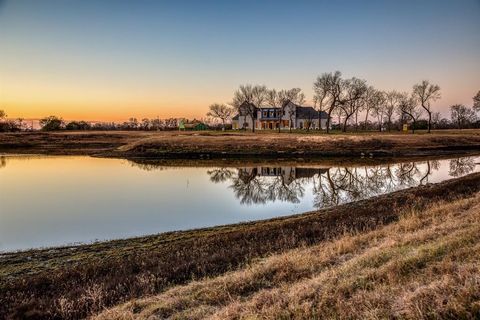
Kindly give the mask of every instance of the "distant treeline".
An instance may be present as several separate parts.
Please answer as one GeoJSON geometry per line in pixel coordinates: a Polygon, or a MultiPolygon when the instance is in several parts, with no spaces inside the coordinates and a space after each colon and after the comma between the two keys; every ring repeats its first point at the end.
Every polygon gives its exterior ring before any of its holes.
{"type": "MultiPolygon", "coordinates": [[[[179,118],[157,119],[159,118],[152,119],[144,118],[140,121],[136,118],[131,118],[127,121],[121,123],[109,122],[70,121],[65,121],[61,118],[56,116],[49,116],[39,120],[40,131],[58,131],[62,130],[81,131],[93,130],[108,131],[122,130],[123,131],[159,131],[178,130],[180,122],[187,124],[194,122],[199,122],[196,120],[190,120],[179,118]]],[[[0,120],[0,132],[9,132],[30,131],[34,130],[30,124],[21,119],[7,119],[5,114],[0,120]]],[[[221,130],[222,125],[214,122],[206,121],[205,123],[208,128],[214,130],[221,130]]],[[[226,127],[231,128],[231,125],[226,127]]]]}
{"type": "MultiPolygon", "coordinates": [[[[318,111],[318,115],[325,111],[328,115],[326,128],[327,134],[331,129],[345,131],[374,130],[382,131],[402,130],[406,123],[413,132],[417,129],[449,129],[480,128],[480,90],[473,98],[473,103],[471,107],[460,104],[450,105],[450,119],[444,118],[432,107],[432,103],[440,98],[440,87],[425,80],[413,86],[411,92],[385,91],[379,90],[367,84],[366,80],[356,78],[344,79],[339,71],[319,75],[313,84],[314,93],[313,108],[318,111]]],[[[183,118],[155,119],[144,118],[139,121],[136,117],[122,123],[75,121],[65,122],[61,117],[51,116],[40,119],[40,128],[45,131],[66,130],[133,130],[154,131],[175,130],[179,129],[180,124],[199,123],[206,124],[201,127],[216,130],[231,129],[230,121],[236,112],[252,118],[256,117],[258,108],[266,106],[277,108],[284,112],[289,101],[301,105],[305,102],[305,95],[299,87],[285,90],[268,89],[265,85],[242,85],[234,92],[233,100],[229,105],[216,103],[211,105],[207,114],[209,118],[204,121],[193,120],[189,121],[183,118]]],[[[0,109],[0,132],[8,132],[34,130],[33,126],[28,126],[24,119],[8,119],[4,111],[0,109]]],[[[305,130],[310,130],[313,119],[305,123],[305,130]]],[[[281,121],[279,117],[278,129],[281,121]]]]}

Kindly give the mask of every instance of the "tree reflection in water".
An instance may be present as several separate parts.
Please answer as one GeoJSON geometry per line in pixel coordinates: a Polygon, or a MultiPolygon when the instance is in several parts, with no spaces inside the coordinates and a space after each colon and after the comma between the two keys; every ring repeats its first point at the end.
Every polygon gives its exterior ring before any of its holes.
{"type": "Polygon", "coordinates": [[[6,166],[7,161],[5,156],[0,156],[0,168],[2,168],[6,166]]]}
{"type": "Polygon", "coordinates": [[[457,177],[468,174],[474,170],[476,165],[475,163],[475,159],[470,157],[464,157],[462,158],[454,159],[450,160],[449,171],[449,175],[453,177],[457,177]]]}
{"type": "MultiPolygon", "coordinates": [[[[414,186],[428,184],[432,173],[441,169],[441,163],[448,160],[429,160],[425,161],[416,161],[370,166],[332,167],[331,168],[277,165],[273,166],[253,166],[237,168],[220,167],[206,170],[212,183],[227,183],[241,203],[247,205],[264,204],[268,202],[281,201],[293,203],[299,203],[304,196],[308,186],[312,186],[314,207],[321,208],[337,205],[370,197],[414,186]]],[[[457,177],[468,174],[475,170],[475,157],[463,157],[449,160],[449,166],[448,173],[450,177],[457,177]]],[[[147,162],[130,162],[144,170],[165,170],[173,168],[163,163],[147,162]]],[[[0,166],[5,165],[5,159],[0,158],[0,166]]]]}
{"type": "MultiPolygon", "coordinates": [[[[220,168],[208,171],[212,182],[231,182],[230,187],[242,204],[264,204],[270,201],[284,201],[294,203],[298,203],[305,193],[305,189],[310,183],[313,187],[314,200],[314,207],[319,208],[328,207],[362,199],[418,185],[427,184],[431,173],[440,169],[440,160],[428,160],[417,162],[406,162],[395,164],[372,166],[341,167],[323,168],[313,168],[282,166],[274,167],[246,167],[235,170],[224,168],[220,168]]],[[[450,169],[449,174],[453,177],[464,175],[472,172],[475,168],[474,158],[468,158],[450,159],[450,169]]]]}

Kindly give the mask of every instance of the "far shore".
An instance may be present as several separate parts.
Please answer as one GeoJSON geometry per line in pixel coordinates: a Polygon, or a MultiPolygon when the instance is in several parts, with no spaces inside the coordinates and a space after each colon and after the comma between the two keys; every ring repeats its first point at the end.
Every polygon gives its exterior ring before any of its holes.
{"type": "Polygon", "coordinates": [[[87,155],[92,156],[137,159],[242,159],[246,158],[291,159],[316,158],[372,158],[436,156],[456,154],[468,154],[480,152],[480,129],[470,130],[438,130],[431,133],[420,132],[415,134],[398,132],[370,132],[325,134],[317,131],[288,133],[289,132],[262,131],[254,133],[242,131],[162,131],[158,132],[144,131],[74,131],[42,132],[0,133],[0,153],[59,155],[87,155]]]}

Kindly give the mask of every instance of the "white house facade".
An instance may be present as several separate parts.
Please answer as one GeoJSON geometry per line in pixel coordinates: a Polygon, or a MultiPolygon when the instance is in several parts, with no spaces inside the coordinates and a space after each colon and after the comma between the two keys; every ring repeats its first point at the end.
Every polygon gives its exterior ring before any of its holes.
{"type": "MultiPolygon", "coordinates": [[[[232,129],[251,129],[253,125],[256,130],[278,129],[279,125],[281,129],[326,129],[327,120],[328,114],[322,111],[320,113],[313,108],[306,106],[304,107],[290,102],[285,105],[285,108],[271,107],[262,107],[258,108],[250,106],[253,116],[245,111],[238,113],[232,120],[232,129]]],[[[242,110],[242,106],[238,109],[242,110]]]]}

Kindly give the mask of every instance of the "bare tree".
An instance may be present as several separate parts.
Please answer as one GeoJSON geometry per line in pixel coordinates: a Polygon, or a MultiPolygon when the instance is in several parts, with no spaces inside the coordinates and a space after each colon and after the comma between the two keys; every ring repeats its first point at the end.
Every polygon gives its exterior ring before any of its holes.
{"type": "Polygon", "coordinates": [[[321,116],[323,109],[324,106],[327,101],[327,92],[319,88],[316,91],[314,87],[315,92],[313,98],[314,110],[315,108],[318,112],[318,116],[319,130],[321,130],[321,116]]]}
{"type": "Polygon", "coordinates": [[[431,107],[431,102],[435,101],[441,98],[440,89],[439,85],[430,84],[429,80],[423,80],[422,82],[413,86],[413,94],[414,98],[418,101],[423,109],[427,112],[428,116],[428,134],[431,130],[432,112],[431,107]]]}
{"type": "Polygon", "coordinates": [[[147,118],[143,118],[142,121],[141,128],[144,130],[148,130],[150,126],[150,120],[147,118]]]}
{"type": "Polygon", "coordinates": [[[250,117],[252,121],[252,132],[255,132],[255,120],[257,109],[261,107],[265,103],[266,99],[266,94],[267,90],[266,86],[262,85],[257,85],[253,86],[249,84],[245,85],[241,85],[234,93],[233,101],[231,103],[234,108],[236,108],[239,113],[250,117]]]}
{"type": "Polygon", "coordinates": [[[387,126],[389,132],[391,130],[392,120],[394,114],[398,106],[400,95],[397,91],[390,91],[385,94],[385,115],[387,122],[387,126]]]}
{"type": "Polygon", "coordinates": [[[380,91],[376,90],[373,86],[369,86],[366,91],[364,100],[363,111],[365,111],[365,116],[364,129],[367,130],[368,121],[368,117],[370,113],[373,109],[377,108],[379,104],[383,103],[383,93],[380,91]]]}
{"type": "Polygon", "coordinates": [[[381,91],[377,91],[376,100],[374,106],[373,105],[372,115],[376,117],[377,118],[377,122],[379,126],[379,131],[383,130],[382,129],[383,124],[384,116],[386,112],[385,95],[385,93],[381,91]]]}
{"type": "Polygon", "coordinates": [[[436,129],[438,124],[439,124],[441,120],[441,116],[440,112],[433,112],[432,115],[432,125],[434,129],[436,129]]]}
{"type": "MultiPolygon", "coordinates": [[[[313,130],[314,128],[314,121],[317,117],[318,116],[314,113],[308,112],[305,115],[305,126],[307,130],[307,132],[310,131],[311,127],[313,130]],[[313,128],[312,127],[313,125],[313,128]]],[[[321,122],[318,123],[321,124],[321,122]]]]}
{"type": "Polygon", "coordinates": [[[4,110],[0,110],[0,121],[5,119],[7,116],[6,112],[4,110]]]}
{"type": "Polygon", "coordinates": [[[342,100],[343,88],[344,82],[340,71],[336,71],[333,73],[324,73],[320,76],[318,76],[313,86],[315,94],[319,96],[325,94],[327,103],[325,111],[326,111],[328,115],[326,132],[329,133],[332,112],[337,109],[342,100]]]}
{"type": "Polygon", "coordinates": [[[461,104],[457,104],[450,107],[451,114],[451,118],[452,122],[456,123],[458,128],[459,129],[460,129],[467,126],[476,120],[476,116],[475,112],[471,109],[461,104]]]}
{"type": "Polygon", "coordinates": [[[221,104],[215,103],[209,106],[209,108],[210,109],[206,116],[212,117],[218,119],[220,119],[222,123],[222,130],[225,130],[225,122],[229,119],[230,119],[234,111],[234,109],[224,104],[221,104]]]}
{"type": "Polygon", "coordinates": [[[476,112],[480,112],[480,91],[478,91],[476,95],[473,98],[473,110],[476,112]]]}
{"type": "Polygon", "coordinates": [[[344,116],[343,132],[346,132],[347,123],[351,116],[355,114],[362,105],[361,100],[364,96],[367,90],[366,81],[356,78],[345,80],[344,85],[346,92],[345,99],[339,106],[343,112],[345,117],[344,116]]]}
{"type": "Polygon", "coordinates": [[[293,117],[296,113],[296,108],[292,108],[291,103],[298,105],[301,105],[305,103],[305,96],[300,88],[294,88],[287,90],[282,90],[280,93],[281,109],[282,115],[286,111],[288,114],[290,121],[289,130],[291,133],[292,125],[292,121],[293,117]],[[287,109],[288,105],[291,107],[287,109]]]}
{"type": "Polygon", "coordinates": [[[401,115],[405,115],[409,117],[412,121],[413,122],[412,129],[412,133],[416,132],[415,131],[416,123],[418,119],[421,115],[422,114],[422,110],[418,108],[415,99],[407,93],[406,92],[402,93],[401,93],[399,97],[398,112],[401,115]]]}
{"type": "Polygon", "coordinates": [[[281,116],[283,113],[284,107],[283,109],[284,102],[282,98],[282,92],[278,92],[274,89],[270,89],[272,90],[267,90],[266,95],[266,100],[268,104],[279,111],[277,115],[278,120],[277,123],[278,132],[280,133],[281,121],[281,116]]]}

